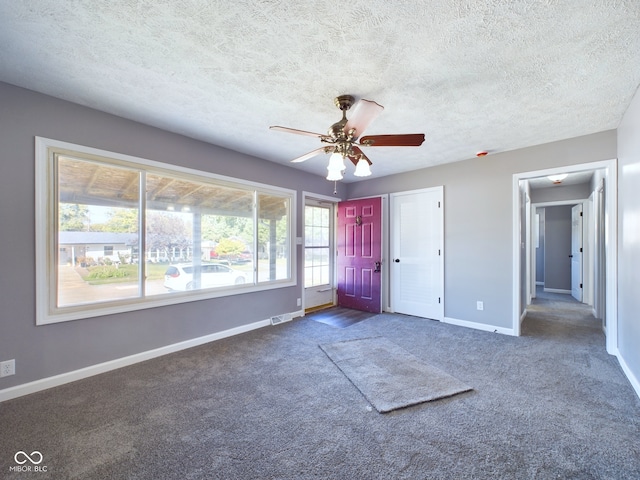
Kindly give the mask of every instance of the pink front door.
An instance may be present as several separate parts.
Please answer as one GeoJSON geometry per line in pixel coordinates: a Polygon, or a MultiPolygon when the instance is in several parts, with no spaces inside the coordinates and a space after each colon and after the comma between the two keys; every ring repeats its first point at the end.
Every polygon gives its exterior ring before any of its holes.
{"type": "Polygon", "coordinates": [[[342,202],[338,204],[337,276],[338,300],[338,305],[359,310],[377,313],[381,312],[381,198],[376,198],[342,202]]]}

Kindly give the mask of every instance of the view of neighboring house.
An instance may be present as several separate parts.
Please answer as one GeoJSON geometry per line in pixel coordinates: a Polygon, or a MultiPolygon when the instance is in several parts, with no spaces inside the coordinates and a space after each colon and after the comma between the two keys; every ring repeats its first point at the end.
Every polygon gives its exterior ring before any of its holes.
{"type": "Polygon", "coordinates": [[[138,238],[137,234],[101,232],[81,232],[61,231],[59,235],[59,264],[76,266],[82,264],[82,266],[108,263],[129,263],[135,258],[138,238]]]}

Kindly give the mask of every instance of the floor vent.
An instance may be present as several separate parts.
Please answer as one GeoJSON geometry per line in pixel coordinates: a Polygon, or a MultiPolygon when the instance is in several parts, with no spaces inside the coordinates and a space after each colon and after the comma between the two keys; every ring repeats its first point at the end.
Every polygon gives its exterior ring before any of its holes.
{"type": "Polygon", "coordinates": [[[291,314],[282,314],[284,315],[279,315],[271,317],[271,324],[274,325],[290,321],[293,318],[291,314]]]}

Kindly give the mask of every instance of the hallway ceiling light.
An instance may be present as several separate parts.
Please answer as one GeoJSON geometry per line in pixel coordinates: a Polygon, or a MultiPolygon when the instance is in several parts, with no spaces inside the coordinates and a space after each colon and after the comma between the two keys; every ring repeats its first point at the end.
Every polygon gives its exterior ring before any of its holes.
{"type": "Polygon", "coordinates": [[[569,174],[559,174],[555,175],[551,175],[547,177],[552,183],[556,184],[560,184],[568,175],[569,174]]]}

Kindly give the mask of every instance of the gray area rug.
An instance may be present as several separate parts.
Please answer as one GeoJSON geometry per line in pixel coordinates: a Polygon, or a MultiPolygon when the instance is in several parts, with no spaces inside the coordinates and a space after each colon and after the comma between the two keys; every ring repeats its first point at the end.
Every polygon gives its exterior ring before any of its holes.
{"type": "Polygon", "coordinates": [[[417,404],[451,396],[473,389],[454,377],[421,361],[413,355],[384,337],[374,337],[349,340],[319,346],[380,414],[417,404]]]}

